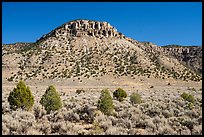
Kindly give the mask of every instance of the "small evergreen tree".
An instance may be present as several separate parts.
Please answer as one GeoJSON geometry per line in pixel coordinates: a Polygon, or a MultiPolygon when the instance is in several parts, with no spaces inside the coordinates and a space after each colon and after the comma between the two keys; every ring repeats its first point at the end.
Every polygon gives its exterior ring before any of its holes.
{"type": "Polygon", "coordinates": [[[42,105],[43,106],[44,106],[46,111],[48,112],[46,113],[50,113],[51,111],[55,111],[60,109],[62,107],[62,103],[60,97],[60,96],[53,85],[50,85],[46,90],[44,95],[42,97],[40,101],[40,102],[42,105]]]}
{"type": "Polygon", "coordinates": [[[24,110],[30,110],[32,107],[34,103],[34,96],[33,96],[29,87],[28,85],[27,88],[25,82],[21,80],[17,85],[16,88],[14,88],[12,92],[10,92],[8,99],[9,105],[10,103],[10,108],[13,110],[15,110],[19,108],[23,109],[24,110]]]}
{"type": "Polygon", "coordinates": [[[112,98],[110,95],[109,91],[107,90],[109,89],[105,89],[101,91],[101,94],[99,99],[98,102],[97,106],[100,111],[107,115],[111,115],[114,109],[112,98]]]}

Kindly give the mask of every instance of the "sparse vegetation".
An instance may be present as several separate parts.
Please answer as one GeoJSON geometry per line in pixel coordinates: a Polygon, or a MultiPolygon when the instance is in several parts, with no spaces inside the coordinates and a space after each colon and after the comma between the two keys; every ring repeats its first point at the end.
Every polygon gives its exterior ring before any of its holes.
{"type": "Polygon", "coordinates": [[[80,74],[80,69],[79,62],[76,62],[76,75],[79,76],[80,74]]]}
{"type": "Polygon", "coordinates": [[[13,81],[14,80],[14,76],[10,76],[12,77],[8,78],[8,81],[13,81]]]}
{"type": "Polygon", "coordinates": [[[78,94],[82,93],[80,92],[85,92],[85,90],[81,89],[77,89],[76,92],[78,94]]]}
{"type": "MultiPolygon", "coordinates": [[[[176,91],[168,92],[155,90],[154,94],[147,91],[141,92],[145,95],[144,102],[139,105],[132,105],[134,101],[125,100],[121,103],[115,100],[112,100],[113,110],[111,115],[106,114],[96,107],[98,97],[102,99],[102,93],[98,92],[86,91],[86,94],[75,95],[77,93],[72,91],[68,92],[62,92],[61,96],[64,106],[59,110],[48,114],[43,106],[39,102],[40,98],[34,103],[34,111],[27,112],[19,109],[11,112],[8,108],[9,106],[4,98],[5,96],[5,92],[3,92],[2,109],[2,134],[36,134],[44,134],[42,135],[55,134],[94,135],[98,134],[103,135],[114,134],[137,135],[141,134],[142,135],[151,134],[155,135],[164,134],[172,135],[195,134],[202,134],[202,104],[201,97],[196,96],[199,101],[194,104],[187,101],[187,102],[180,98],[174,98],[172,101],[172,96],[179,95],[181,94],[176,91]]],[[[38,97],[41,93],[36,91],[34,96],[38,97]]],[[[133,95],[132,91],[126,91],[130,94],[130,100],[133,95]]],[[[109,91],[104,89],[105,97],[109,91]]],[[[196,92],[199,96],[203,93],[196,92]]],[[[141,93],[137,90],[137,94],[141,93]]],[[[109,100],[111,98],[109,92],[109,100]]],[[[181,89],[182,90],[186,90],[185,88],[181,89]]],[[[103,104],[108,104],[107,102],[103,104]]]]}
{"type": "Polygon", "coordinates": [[[193,87],[192,88],[188,87],[188,90],[195,91],[197,90],[193,87]]]}

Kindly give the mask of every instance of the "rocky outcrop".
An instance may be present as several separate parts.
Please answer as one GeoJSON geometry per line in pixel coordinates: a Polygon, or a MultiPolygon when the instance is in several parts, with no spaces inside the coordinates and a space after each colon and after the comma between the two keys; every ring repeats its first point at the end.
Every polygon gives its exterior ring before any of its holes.
{"type": "Polygon", "coordinates": [[[162,50],[164,54],[172,56],[179,60],[181,63],[187,66],[198,73],[202,74],[202,47],[200,46],[183,46],[173,45],[170,45],[166,46],[162,46],[162,50]]]}
{"type": "Polygon", "coordinates": [[[55,38],[62,37],[77,37],[86,36],[90,36],[98,38],[106,38],[110,37],[121,38],[125,38],[125,36],[121,33],[116,31],[118,30],[112,26],[108,23],[107,22],[103,22],[87,20],[75,20],[64,24],[61,26],[40,38],[38,41],[41,41],[49,37],[57,37],[55,38]]]}

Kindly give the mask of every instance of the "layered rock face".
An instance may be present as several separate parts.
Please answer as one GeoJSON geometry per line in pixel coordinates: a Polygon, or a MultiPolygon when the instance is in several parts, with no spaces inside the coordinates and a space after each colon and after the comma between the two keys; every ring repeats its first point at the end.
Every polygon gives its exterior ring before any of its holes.
{"type": "Polygon", "coordinates": [[[173,56],[174,57],[179,60],[179,61],[187,66],[196,72],[201,74],[202,76],[202,47],[200,46],[177,46],[167,45],[169,46],[164,46],[162,47],[162,51],[167,55],[173,56]]]}
{"type": "Polygon", "coordinates": [[[121,33],[117,32],[117,30],[112,26],[108,23],[107,22],[103,22],[87,20],[75,20],[64,24],[58,28],[54,30],[46,35],[45,35],[38,41],[42,41],[42,40],[47,38],[51,36],[56,37],[74,37],[87,36],[91,36],[99,38],[110,37],[121,38],[125,38],[125,36],[121,33]]]}
{"type": "Polygon", "coordinates": [[[56,46],[59,48],[66,46],[66,47],[70,47],[70,41],[75,38],[76,39],[80,37],[86,37],[97,39],[108,39],[112,38],[117,39],[126,39],[132,42],[138,42],[126,37],[121,33],[117,31],[117,29],[112,26],[108,23],[106,22],[102,22],[90,20],[74,20],[69,22],[68,22],[60,26],[49,33],[45,35],[42,36],[37,42],[41,43],[42,46],[43,44],[42,48],[45,48],[48,44],[50,48],[51,49],[56,46]]]}

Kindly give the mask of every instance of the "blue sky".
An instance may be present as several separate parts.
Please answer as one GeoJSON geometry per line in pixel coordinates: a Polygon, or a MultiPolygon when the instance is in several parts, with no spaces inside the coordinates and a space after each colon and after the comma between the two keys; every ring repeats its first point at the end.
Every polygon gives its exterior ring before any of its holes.
{"type": "Polygon", "coordinates": [[[127,36],[139,41],[148,41],[156,44],[160,46],[169,44],[188,45],[202,45],[202,2],[2,2],[2,43],[5,44],[19,42],[34,42],[44,34],[48,33],[52,30],[66,22],[77,19],[86,19],[102,21],[107,21],[120,32],[127,36]]]}

